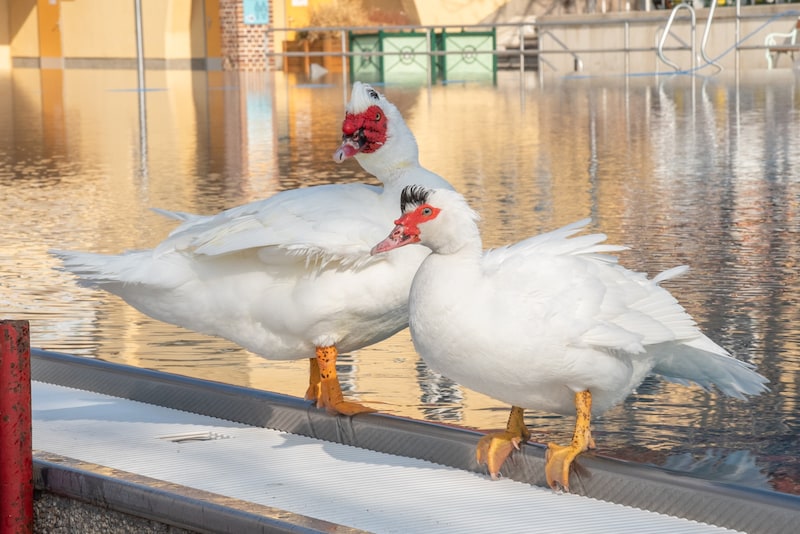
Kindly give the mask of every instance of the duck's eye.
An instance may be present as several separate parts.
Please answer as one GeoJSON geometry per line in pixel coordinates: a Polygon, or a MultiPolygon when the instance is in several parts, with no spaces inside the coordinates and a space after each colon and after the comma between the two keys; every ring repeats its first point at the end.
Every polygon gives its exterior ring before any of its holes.
{"type": "Polygon", "coordinates": [[[380,121],[382,116],[380,112],[378,112],[375,117],[375,122],[380,121]]]}
{"type": "Polygon", "coordinates": [[[433,212],[431,208],[429,207],[424,207],[421,212],[423,216],[427,217],[431,216],[433,212]]]}

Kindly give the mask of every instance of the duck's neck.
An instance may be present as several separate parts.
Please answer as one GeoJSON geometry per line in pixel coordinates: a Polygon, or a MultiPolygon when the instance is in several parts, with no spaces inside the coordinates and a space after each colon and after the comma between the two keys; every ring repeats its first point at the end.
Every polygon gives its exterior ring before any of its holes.
{"type": "Polygon", "coordinates": [[[427,172],[420,166],[418,162],[404,161],[396,161],[388,165],[383,165],[380,170],[372,174],[378,177],[387,189],[401,189],[407,185],[413,185],[420,181],[420,173],[427,172]]]}
{"type": "MultiPolygon", "coordinates": [[[[413,169],[421,168],[418,159],[407,157],[409,156],[387,158],[381,156],[381,151],[371,154],[364,154],[357,156],[360,166],[367,172],[378,178],[384,185],[389,186],[399,181],[413,169]]],[[[387,150],[391,150],[386,147],[382,147],[380,151],[387,150]]]]}
{"type": "Polygon", "coordinates": [[[479,230],[476,225],[465,225],[459,227],[457,233],[447,236],[443,236],[437,242],[430,244],[434,255],[444,258],[449,258],[453,261],[478,264],[483,254],[483,246],[479,230]]]}
{"type": "MultiPolygon", "coordinates": [[[[414,281],[415,299],[419,302],[425,302],[426,307],[431,302],[451,302],[455,299],[460,299],[475,288],[483,278],[481,257],[482,252],[480,240],[463,243],[461,247],[445,253],[441,250],[432,253],[425,259],[415,275],[414,281]]],[[[433,313],[438,316],[438,311],[433,313]]]]}
{"type": "Polygon", "coordinates": [[[411,169],[420,168],[418,147],[415,137],[402,120],[403,119],[390,114],[390,123],[385,144],[374,152],[357,154],[356,158],[364,170],[375,176],[386,185],[390,185],[390,181],[399,179],[411,169]]]}

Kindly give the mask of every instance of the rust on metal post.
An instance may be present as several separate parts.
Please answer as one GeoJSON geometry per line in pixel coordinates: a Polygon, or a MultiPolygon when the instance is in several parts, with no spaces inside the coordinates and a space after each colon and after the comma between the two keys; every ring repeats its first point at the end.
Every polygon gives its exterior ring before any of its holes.
{"type": "Polygon", "coordinates": [[[0,452],[0,531],[5,534],[29,534],[33,532],[33,493],[31,383],[29,321],[11,320],[0,320],[0,452]]]}

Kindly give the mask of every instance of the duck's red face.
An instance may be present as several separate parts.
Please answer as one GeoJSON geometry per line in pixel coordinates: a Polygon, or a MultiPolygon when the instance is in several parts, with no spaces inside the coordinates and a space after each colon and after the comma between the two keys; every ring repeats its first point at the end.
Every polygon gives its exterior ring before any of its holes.
{"type": "Polygon", "coordinates": [[[387,140],[387,119],[381,108],[375,104],[360,113],[347,113],[342,125],[342,143],[333,156],[335,161],[339,163],[359,153],[371,153],[377,151],[387,140]]]}
{"type": "Polygon", "coordinates": [[[437,217],[441,210],[426,203],[409,212],[404,213],[400,218],[395,221],[395,227],[386,239],[375,245],[371,251],[372,255],[384,252],[407,245],[420,242],[420,232],[419,225],[437,217]]]}

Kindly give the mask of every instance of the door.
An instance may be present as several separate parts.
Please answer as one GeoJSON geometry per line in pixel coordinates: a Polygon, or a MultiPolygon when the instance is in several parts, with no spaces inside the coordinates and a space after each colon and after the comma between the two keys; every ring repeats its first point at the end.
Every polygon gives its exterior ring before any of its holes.
{"type": "Polygon", "coordinates": [[[222,67],[222,37],[219,0],[205,0],[205,30],[207,70],[220,70],[222,67]]]}

